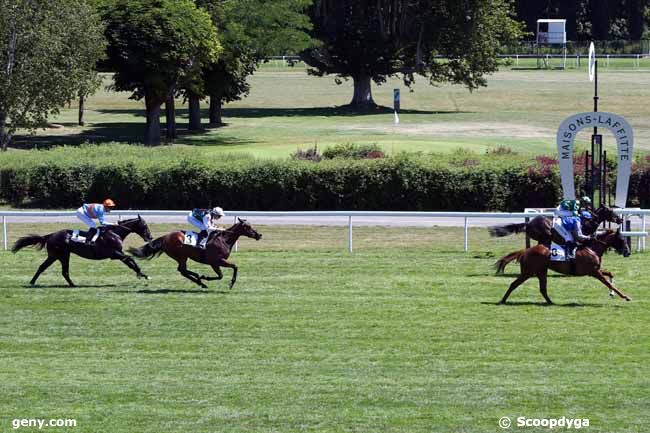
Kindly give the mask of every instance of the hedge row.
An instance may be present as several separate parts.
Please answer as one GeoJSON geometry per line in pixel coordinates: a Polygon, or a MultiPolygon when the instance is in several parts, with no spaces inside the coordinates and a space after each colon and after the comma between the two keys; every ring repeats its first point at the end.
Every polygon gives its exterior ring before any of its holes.
{"type": "Polygon", "coordinates": [[[170,165],[143,169],[130,162],[111,165],[95,165],[88,163],[73,165],[51,162],[20,168],[0,167],[0,198],[13,205],[64,208],[74,207],[85,201],[95,201],[110,196],[118,202],[120,208],[180,209],[201,206],[219,205],[229,209],[250,210],[466,210],[480,211],[485,210],[519,211],[525,207],[552,206],[559,200],[561,194],[558,173],[532,169],[521,162],[510,166],[489,166],[448,167],[425,159],[411,158],[387,158],[369,161],[339,160],[316,163],[293,161],[244,161],[225,164],[186,160],[170,165]]]}
{"type": "MultiPolygon", "coordinates": [[[[553,207],[561,197],[559,176],[556,169],[534,167],[522,162],[511,165],[452,167],[435,163],[430,160],[410,157],[367,161],[339,160],[316,163],[293,161],[231,161],[226,164],[189,160],[144,169],[130,162],[111,165],[42,163],[20,168],[0,167],[0,199],[16,206],[67,208],[78,206],[81,202],[100,200],[109,196],[115,199],[121,208],[180,209],[202,206],[219,205],[229,209],[250,210],[453,210],[482,211],[486,210],[519,211],[526,207],[553,207]]],[[[650,206],[650,167],[646,166],[634,171],[630,187],[630,205],[650,206]]]]}

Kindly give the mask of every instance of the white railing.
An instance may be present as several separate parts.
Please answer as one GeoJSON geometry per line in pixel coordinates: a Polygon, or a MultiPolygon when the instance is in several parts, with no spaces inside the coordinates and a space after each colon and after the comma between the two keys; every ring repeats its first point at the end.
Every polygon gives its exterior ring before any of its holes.
{"type": "MultiPolygon", "coordinates": [[[[469,251],[469,220],[486,218],[497,219],[516,219],[524,221],[529,218],[539,215],[549,216],[553,215],[552,209],[526,209],[525,212],[506,213],[502,212],[429,212],[371,211],[293,211],[289,212],[277,211],[226,211],[226,216],[235,218],[240,217],[348,217],[348,251],[353,252],[353,217],[412,218],[462,218],[464,230],[464,251],[469,251]]],[[[2,219],[4,249],[8,250],[8,237],[7,232],[8,218],[29,218],[75,217],[76,213],[72,211],[0,211],[2,219]]],[[[626,219],[632,216],[641,217],[641,232],[624,232],[624,236],[634,236],[639,237],[638,251],[645,249],[645,238],[641,244],[641,238],[647,237],[645,216],[650,214],[650,210],[638,209],[619,209],[615,211],[626,219]]],[[[171,216],[184,217],[188,214],[187,210],[180,211],[172,210],[116,210],[111,212],[111,216],[171,216]]]]}

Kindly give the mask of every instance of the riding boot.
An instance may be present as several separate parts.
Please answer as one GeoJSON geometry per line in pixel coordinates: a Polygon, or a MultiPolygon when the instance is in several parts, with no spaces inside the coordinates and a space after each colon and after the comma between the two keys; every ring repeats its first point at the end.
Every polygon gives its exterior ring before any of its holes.
{"type": "Polygon", "coordinates": [[[89,229],[86,236],[85,243],[85,244],[90,245],[94,245],[94,243],[92,240],[97,230],[96,228],[89,228],[89,229]]]}
{"type": "Polygon", "coordinates": [[[571,259],[571,260],[575,259],[575,256],[577,245],[575,242],[567,242],[566,245],[567,259],[571,259]]]}
{"type": "Polygon", "coordinates": [[[199,235],[199,245],[198,245],[201,249],[205,249],[206,247],[209,236],[209,234],[206,230],[202,230],[199,235]]]}

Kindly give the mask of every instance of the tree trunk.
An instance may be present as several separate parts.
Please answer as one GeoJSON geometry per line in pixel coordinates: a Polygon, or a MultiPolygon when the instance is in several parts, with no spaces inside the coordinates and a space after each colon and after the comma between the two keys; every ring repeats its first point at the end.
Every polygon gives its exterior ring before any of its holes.
{"type": "Polygon", "coordinates": [[[201,122],[200,103],[200,99],[198,95],[191,94],[189,97],[189,125],[188,129],[191,131],[197,131],[201,130],[201,122]]]}
{"type": "Polygon", "coordinates": [[[2,151],[6,151],[11,138],[10,134],[5,134],[6,113],[0,112],[0,143],[1,149],[2,151]]]}
{"type": "Polygon", "coordinates": [[[219,126],[223,125],[222,116],[222,100],[220,96],[210,96],[209,120],[211,125],[219,126]]]}
{"type": "Polygon", "coordinates": [[[590,3],[591,8],[592,30],[592,38],[596,40],[607,40],[609,35],[609,17],[608,4],[607,0],[591,0],[590,3]]]}
{"type": "Polygon", "coordinates": [[[83,94],[80,94],[79,97],[78,119],[78,125],[80,126],[84,126],[84,119],[83,121],[84,113],[84,108],[85,98],[83,94]]]}
{"type": "Polygon", "coordinates": [[[361,111],[375,108],[376,105],[372,97],[371,82],[371,77],[368,75],[362,74],[357,76],[353,76],[354,86],[354,95],[350,105],[353,109],[361,111]]]}
{"type": "Polygon", "coordinates": [[[160,145],[161,143],[160,117],[161,101],[157,98],[147,95],[145,96],[146,116],[145,141],[145,145],[151,146],[160,145]]]}
{"type": "Polygon", "coordinates": [[[167,99],[165,103],[166,127],[166,138],[169,143],[173,143],[175,138],[177,138],[176,124],[175,107],[175,103],[174,96],[170,95],[167,99]]]}

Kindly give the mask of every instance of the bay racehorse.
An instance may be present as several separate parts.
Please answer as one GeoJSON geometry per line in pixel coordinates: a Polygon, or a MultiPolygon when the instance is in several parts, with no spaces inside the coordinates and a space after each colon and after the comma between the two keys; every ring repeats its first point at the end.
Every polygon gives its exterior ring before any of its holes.
{"type": "Polygon", "coordinates": [[[63,276],[71,288],[75,286],[69,275],[69,262],[71,253],[90,260],[102,260],[106,259],[119,260],[135,271],[138,278],[148,278],[140,269],[134,259],[123,252],[123,240],[131,233],[136,233],[147,242],[153,238],[146,223],[139,215],[137,218],[121,221],[116,225],[108,225],[94,244],[72,241],[73,230],[63,230],[42,236],[33,234],[19,238],[15,243],[11,251],[15,253],[25,247],[33,246],[39,249],[47,248],[48,258],[43,262],[30,282],[31,286],[35,284],[39,276],[51,265],[57,260],[61,262],[63,276]]]}
{"type": "MultiPolygon", "coordinates": [[[[489,232],[492,237],[501,237],[522,232],[524,232],[531,238],[542,244],[550,245],[552,238],[552,218],[546,216],[538,215],[526,223],[511,224],[500,226],[493,226],[488,228],[489,232]]],[[[601,223],[606,222],[612,222],[618,224],[622,224],[622,218],[615,213],[612,209],[603,205],[592,212],[593,217],[592,220],[581,218],[582,230],[584,234],[588,236],[596,232],[601,223]]]]}
{"type": "Polygon", "coordinates": [[[175,231],[151,241],[140,248],[130,248],[129,252],[137,258],[151,259],[160,255],[164,252],[178,263],[178,272],[191,281],[203,288],[207,288],[203,281],[219,280],[224,277],[220,267],[233,268],[233,275],[229,286],[231,290],[236,281],[238,268],[234,263],[228,261],[232,249],[241,235],[258,240],[263,237],[246,221],[238,218],[238,222],[226,230],[212,232],[204,249],[184,244],[185,231],[175,231]],[[210,265],[217,275],[213,277],[198,274],[188,269],[187,264],[188,259],[204,264],[210,265]]]}
{"type": "Polygon", "coordinates": [[[532,277],[537,277],[539,281],[540,292],[548,304],[553,304],[547,293],[547,273],[549,269],[563,274],[579,276],[591,276],[597,279],[622,298],[629,301],[631,299],[612,284],[606,277],[613,279],[613,274],[601,268],[602,255],[611,247],[618,253],[627,258],[630,254],[629,248],[619,229],[618,231],[608,230],[596,234],[587,247],[578,249],[576,253],[575,263],[550,261],[551,251],[547,246],[540,244],[527,249],[514,252],[503,257],[494,264],[498,272],[503,270],[507,264],[517,260],[520,264],[521,273],[511,284],[499,303],[505,304],[512,291],[528,279],[532,277]]]}

